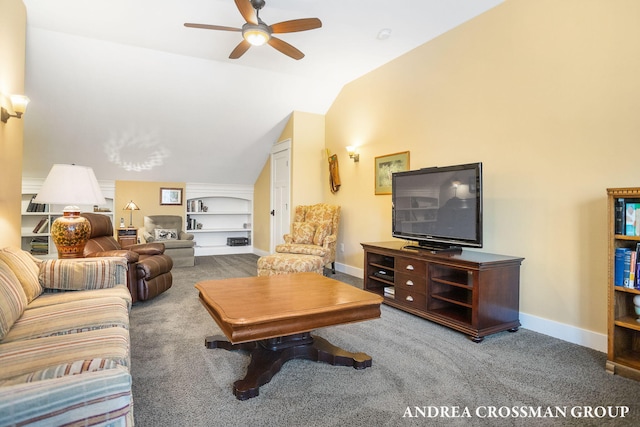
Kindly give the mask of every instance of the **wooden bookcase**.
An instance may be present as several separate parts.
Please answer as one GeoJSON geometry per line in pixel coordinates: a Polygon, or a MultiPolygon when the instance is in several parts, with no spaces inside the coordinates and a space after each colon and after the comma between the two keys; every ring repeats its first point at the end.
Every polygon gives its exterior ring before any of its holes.
{"type": "Polygon", "coordinates": [[[402,249],[407,244],[402,241],[362,243],[364,250],[364,289],[382,295],[386,304],[467,334],[474,342],[480,342],[487,335],[507,330],[514,332],[519,328],[519,288],[520,266],[523,258],[491,254],[466,250],[453,254],[434,254],[426,250],[402,249]]]}
{"type": "MultiPolygon", "coordinates": [[[[634,309],[633,299],[636,295],[640,295],[640,290],[621,286],[615,286],[615,253],[617,248],[628,248],[634,250],[640,241],[640,236],[625,235],[624,230],[616,229],[616,205],[619,201],[622,208],[626,202],[633,202],[640,203],[640,188],[607,188],[608,200],[608,310],[608,355],[606,365],[607,372],[620,375],[640,381],[640,323],[634,309]]],[[[624,215],[624,211],[619,215],[624,215]]]]}

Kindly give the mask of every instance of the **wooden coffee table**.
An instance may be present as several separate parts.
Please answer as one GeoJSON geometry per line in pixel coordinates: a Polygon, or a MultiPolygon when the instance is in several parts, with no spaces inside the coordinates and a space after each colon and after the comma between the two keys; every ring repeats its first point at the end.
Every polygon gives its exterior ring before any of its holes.
{"type": "Polygon", "coordinates": [[[371,366],[371,357],[364,353],[351,353],[334,346],[324,339],[310,334],[314,329],[335,325],[367,320],[380,317],[380,307],[382,297],[315,273],[296,273],[296,274],[203,281],[196,284],[201,302],[222,330],[228,340],[221,336],[206,337],[204,345],[208,348],[221,348],[229,350],[246,350],[251,352],[251,360],[244,378],[235,382],[233,392],[237,399],[245,400],[259,395],[259,387],[269,382],[285,362],[292,359],[305,359],[327,363],[337,366],[352,366],[358,370],[371,366]]]}

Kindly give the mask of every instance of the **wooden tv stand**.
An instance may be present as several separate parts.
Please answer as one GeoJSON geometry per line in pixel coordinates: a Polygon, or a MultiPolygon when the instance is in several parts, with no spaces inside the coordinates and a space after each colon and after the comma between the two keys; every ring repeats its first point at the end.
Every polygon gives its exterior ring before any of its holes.
{"type": "Polygon", "coordinates": [[[516,332],[519,327],[519,280],[522,258],[464,250],[460,252],[439,254],[420,249],[403,249],[408,244],[402,240],[390,242],[362,243],[364,251],[364,289],[383,296],[385,304],[465,333],[475,342],[481,342],[486,335],[504,331],[516,332]]]}

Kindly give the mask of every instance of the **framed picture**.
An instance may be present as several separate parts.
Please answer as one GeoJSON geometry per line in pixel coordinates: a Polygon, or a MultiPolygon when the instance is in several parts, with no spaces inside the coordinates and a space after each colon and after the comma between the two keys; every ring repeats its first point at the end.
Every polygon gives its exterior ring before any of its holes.
{"type": "Polygon", "coordinates": [[[182,188],[160,188],[160,205],[182,205],[182,188]]]}
{"type": "Polygon", "coordinates": [[[410,153],[408,151],[382,156],[375,157],[375,164],[374,168],[375,180],[375,194],[380,195],[391,194],[392,186],[392,174],[395,172],[408,171],[410,166],[409,162],[410,158],[410,153]]]}

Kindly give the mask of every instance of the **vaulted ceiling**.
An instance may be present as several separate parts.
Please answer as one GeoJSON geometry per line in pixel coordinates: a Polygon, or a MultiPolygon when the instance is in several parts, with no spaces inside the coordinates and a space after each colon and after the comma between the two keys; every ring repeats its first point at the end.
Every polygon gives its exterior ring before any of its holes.
{"type": "Polygon", "coordinates": [[[26,94],[32,99],[24,118],[25,134],[23,176],[44,178],[53,163],[74,163],[93,167],[99,179],[204,182],[219,184],[253,184],[267,159],[270,148],[281,133],[292,110],[325,114],[345,84],[501,3],[497,0],[267,0],[259,16],[268,24],[299,18],[318,17],[322,22],[322,29],[277,35],[307,55],[297,62],[269,46],[253,47],[238,60],[227,59],[242,37],[238,32],[215,31],[183,27],[185,22],[241,27],[244,22],[233,0],[23,0],[27,8],[27,37],[26,94]],[[389,38],[378,37],[381,30],[390,30],[389,38]]]}

